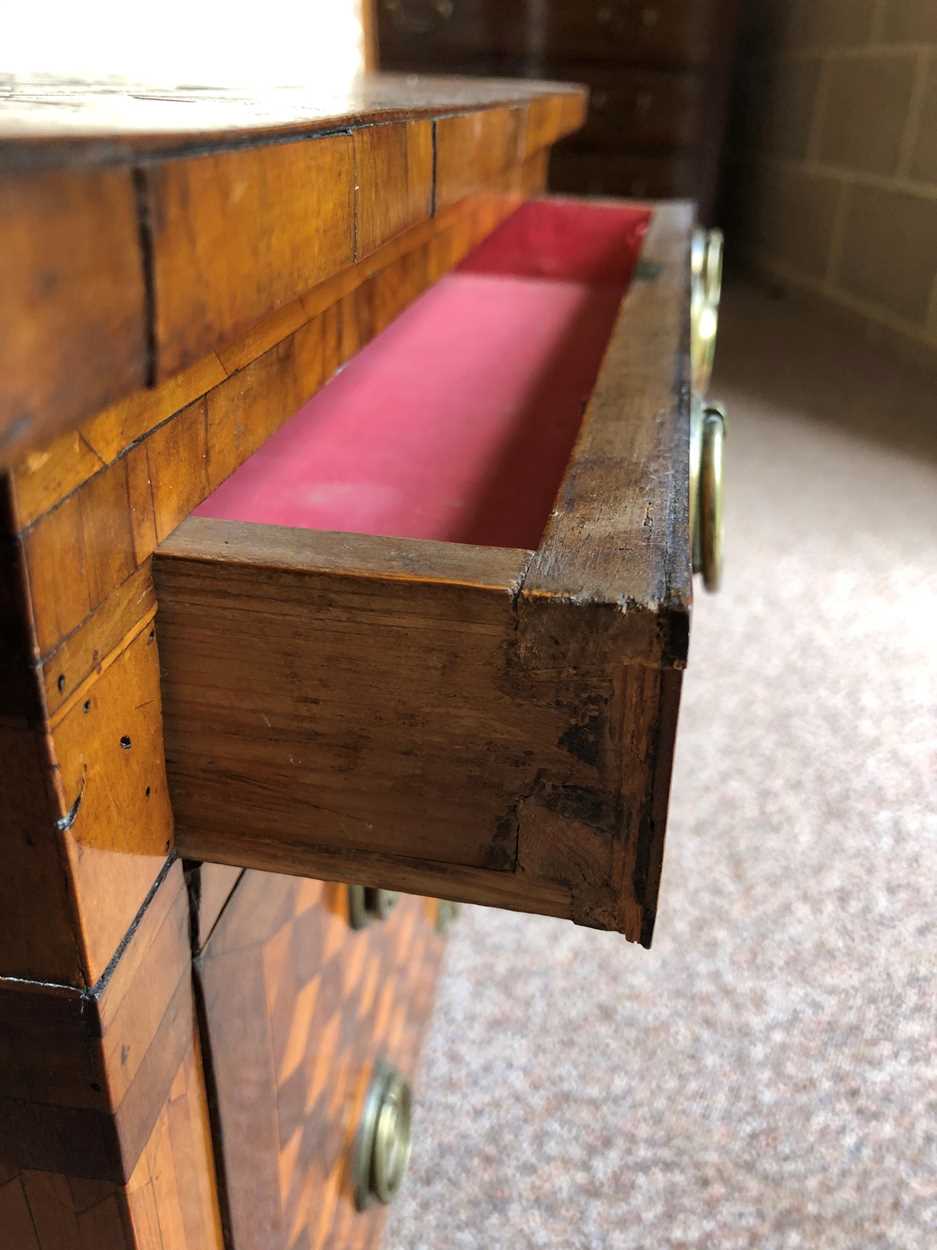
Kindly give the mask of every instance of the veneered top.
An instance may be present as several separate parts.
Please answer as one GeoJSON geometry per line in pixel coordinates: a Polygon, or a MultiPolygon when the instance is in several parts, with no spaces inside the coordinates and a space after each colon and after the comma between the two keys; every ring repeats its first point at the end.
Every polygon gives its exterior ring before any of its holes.
{"type": "Polygon", "coordinates": [[[541,98],[565,95],[585,101],[585,90],[575,85],[545,82],[385,74],[359,74],[342,86],[309,84],[269,86],[134,83],[119,79],[91,80],[41,76],[0,76],[0,169],[73,162],[104,163],[204,149],[219,151],[246,144],[318,136],[383,122],[446,116],[499,106],[524,105],[541,98]]]}
{"type": "Polygon", "coordinates": [[[351,76],[346,87],[287,86],[259,91],[233,86],[165,86],[55,79],[0,79],[0,229],[6,244],[0,315],[6,331],[0,340],[0,464],[10,463],[132,391],[163,381],[333,276],[371,256],[386,242],[472,196],[515,187],[524,164],[584,122],[586,91],[563,84],[384,75],[351,76]]]}

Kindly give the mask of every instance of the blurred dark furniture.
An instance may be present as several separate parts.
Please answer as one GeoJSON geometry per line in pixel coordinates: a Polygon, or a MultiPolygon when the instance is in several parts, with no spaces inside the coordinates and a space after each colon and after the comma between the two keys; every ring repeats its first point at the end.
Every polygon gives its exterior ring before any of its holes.
{"type": "Polygon", "coordinates": [[[591,89],[591,104],[586,128],[554,149],[549,183],[553,189],[579,193],[661,198],[682,197],[697,199],[703,221],[711,221],[717,187],[739,0],[509,0],[376,0],[379,65],[386,70],[558,79],[586,83],[591,89]]]}

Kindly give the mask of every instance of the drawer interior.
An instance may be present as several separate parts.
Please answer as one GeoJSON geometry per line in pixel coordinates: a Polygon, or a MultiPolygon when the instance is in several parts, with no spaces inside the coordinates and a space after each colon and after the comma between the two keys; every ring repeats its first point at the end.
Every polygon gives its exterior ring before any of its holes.
{"type": "Polygon", "coordinates": [[[562,916],[649,944],[656,914],[672,752],[690,612],[687,392],[691,205],[639,207],[546,200],[523,210],[366,348],[285,427],[164,542],[154,556],[167,765],[178,851],[185,857],[562,916]]]}
{"type": "Polygon", "coordinates": [[[201,516],[298,528],[536,549],[564,472],[625,290],[628,286],[652,213],[641,207],[543,199],[525,205],[359,353],[273,437],[197,508],[201,516]]]}

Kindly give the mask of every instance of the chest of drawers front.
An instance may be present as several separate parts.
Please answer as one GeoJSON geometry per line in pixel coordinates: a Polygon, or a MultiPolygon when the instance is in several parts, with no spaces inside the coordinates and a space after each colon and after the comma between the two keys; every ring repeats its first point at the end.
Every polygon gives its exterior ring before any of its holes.
{"type": "Polygon", "coordinates": [[[419,83],[376,77],[342,100],[308,101],[286,91],[260,101],[222,90],[199,102],[141,88],[114,111],[108,91],[29,83],[9,100],[0,217],[17,244],[3,292],[2,527],[2,828],[7,855],[0,887],[0,1247],[4,1250],[266,1250],[373,1245],[405,1154],[406,1089],[430,1007],[450,899],[568,916],[649,943],[654,921],[672,747],[689,612],[686,363],[689,209],[543,203],[517,208],[543,190],[549,145],[583,121],[583,93],[550,85],[419,83]],[[369,400],[397,340],[453,397],[439,412],[423,406],[424,430],[451,428],[418,474],[393,447],[427,448],[402,404],[369,400]],[[354,397],[385,418],[385,437],[369,434],[372,496],[387,505],[373,525],[342,510],[365,495],[333,489],[354,397]],[[529,306],[543,323],[523,368],[458,377],[459,335],[515,333],[529,306]],[[298,455],[297,410],[311,501],[322,511],[271,524],[246,505],[243,486],[272,472],[258,507],[288,493],[276,474],[298,455]],[[453,326],[454,353],[419,353],[432,321],[415,301],[428,289],[453,326]],[[481,400],[510,394],[490,422],[481,400]]]}

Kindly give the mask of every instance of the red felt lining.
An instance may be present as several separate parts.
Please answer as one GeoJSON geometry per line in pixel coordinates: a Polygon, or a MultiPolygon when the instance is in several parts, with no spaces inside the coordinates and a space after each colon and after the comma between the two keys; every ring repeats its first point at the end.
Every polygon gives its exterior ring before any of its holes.
{"type": "Polygon", "coordinates": [[[646,210],[560,201],[537,201],[523,206],[468,257],[458,270],[442,279],[382,332],[196,510],[200,515],[295,527],[536,548],[553,502],[650,216],[646,210]]]}

